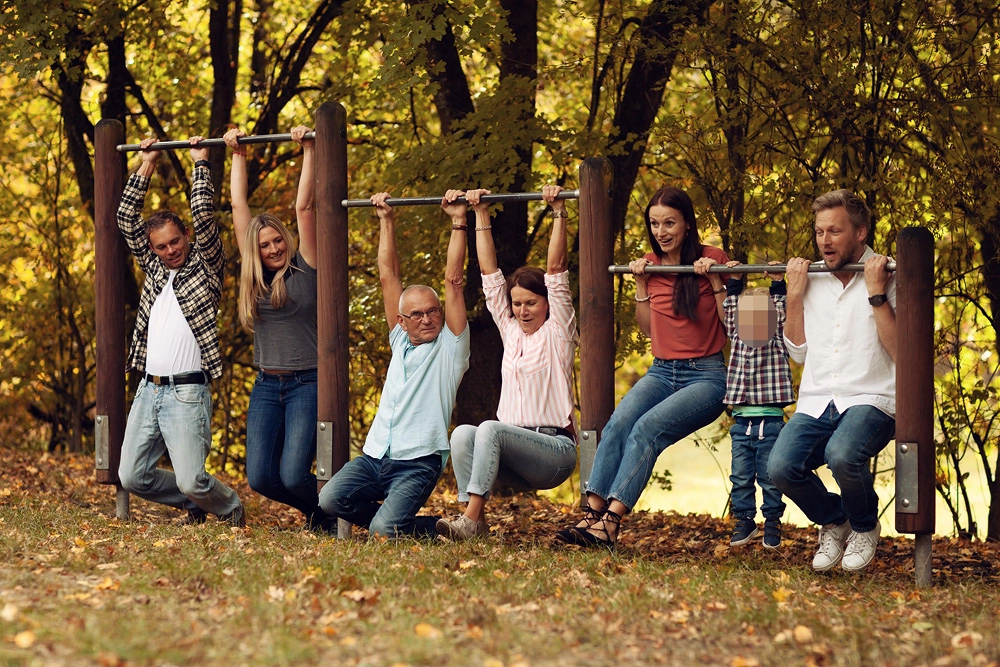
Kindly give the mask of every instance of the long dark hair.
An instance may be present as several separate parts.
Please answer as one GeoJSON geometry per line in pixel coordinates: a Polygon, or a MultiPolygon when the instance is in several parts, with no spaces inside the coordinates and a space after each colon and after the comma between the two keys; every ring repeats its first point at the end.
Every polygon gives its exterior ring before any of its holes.
{"type": "MultiPolygon", "coordinates": [[[[544,277],[545,273],[541,268],[529,266],[522,266],[516,270],[507,280],[507,295],[508,309],[510,317],[514,317],[511,295],[511,291],[514,286],[519,286],[537,295],[547,299],[548,295],[544,277]]],[[[547,310],[546,315],[546,320],[550,316],[547,310]]]]}
{"type": "MultiPolygon", "coordinates": [[[[681,247],[680,264],[689,266],[702,256],[703,246],[700,239],[692,201],[684,191],[672,186],[664,186],[655,192],[645,210],[644,216],[648,237],[652,248],[658,259],[662,259],[664,253],[652,232],[649,214],[652,207],[657,205],[673,208],[681,213],[687,227],[681,247]]],[[[673,298],[673,310],[675,314],[693,320],[697,319],[697,305],[699,298],[699,287],[700,277],[694,274],[677,274],[673,298]]]]}

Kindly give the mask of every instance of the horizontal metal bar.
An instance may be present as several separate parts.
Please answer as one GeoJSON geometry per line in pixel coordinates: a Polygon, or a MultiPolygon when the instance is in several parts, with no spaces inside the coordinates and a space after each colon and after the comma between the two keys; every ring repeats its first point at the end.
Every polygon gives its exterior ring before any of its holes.
{"type": "MultiPolygon", "coordinates": [[[[484,195],[479,200],[484,203],[494,203],[532,201],[543,200],[542,192],[528,192],[526,193],[504,193],[484,195]]],[[[390,206],[394,207],[401,206],[440,205],[444,195],[440,196],[387,198],[386,203],[390,206]]],[[[373,205],[370,199],[345,199],[340,203],[346,208],[372,207],[373,205]]],[[[579,190],[563,190],[555,197],[559,199],[579,199],[579,190]]],[[[465,197],[458,197],[454,203],[467,203],[465,197]]]]}
{"type": "MultiPolygon", "coordinates": [[[[766,264],[742,264],[732,267],[728,267],[723,264],[711,265],[708,271],[714,273],[744,274],[751,273],[784,273],[787,265],[783,264],[770,265],[766,264]]],[[[809,273],[852,272],[864,272],[864,263],[849,263],[836,270],[828,268],[822,261],[809,265],[809,273]]],[[[646,265],[645,272],[650,273],[682,274],[695,273],[693,265],[657,265],[646,265]]],[[[612,265],[607,268],[610,274],[632,274],[632,269],[627,265],[612,265]]],[[[896,271],[896,261],[888,261],[887,271],[896,271]]]]}
{"type": "MultiPolygon", "coordinates": [[[[291,133],[282,134],[258,135],[239,137],[237,141],[239,145],[270,143],[276,143],[292,141],[291,133]]],[[[191,148],[189,141],[160,141],[150,145],[147,150],[174,150],[191,148]]],[[[207,147],[222,146],[226,144],[223,138],[210,138],[203,140],[196,145],[200,147],[207,147]]],[[[140,144],[121,144],[116,146],[117,152],[130,152],[142,150],[140,144]]],[[[315,139],[315,132],[308,132],[303,136],[307,139],[315,139]]]]}

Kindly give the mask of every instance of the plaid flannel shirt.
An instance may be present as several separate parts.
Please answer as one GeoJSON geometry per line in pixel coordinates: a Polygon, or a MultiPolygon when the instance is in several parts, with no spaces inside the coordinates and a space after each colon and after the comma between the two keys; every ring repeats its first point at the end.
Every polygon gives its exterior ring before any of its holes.
{"type": "Polygon", "coordinates": [[[736,321],[739,295],[742,290],[742,280],[731,280],[724,303],[724,326],[731,343],[731,350],[727,376],[727,388],[724,402],[728,405],[783,406],[796,402],[787,351],[783,341],[783,331],[786,315],[786,300],[783,281],[773,281],[770,296],[777,313],[777,324],[775,333],[765,346],[757,348],[750,347],[739,338],[736,321]]]}
{"type": "MultiPolygon", "coordinates": [[[[173,284],[178,302],[201,351],[202,369],[214,379],[222,376],[222,364],[217,331],[216,319],[225,268],[225,252],[214,216],[214,190],[208,163],[199,161],[194,170],[190,202],[195,237],[187,261],[177,272],[173,284]]],[[[117,214],[118,225],[130,250],[146,275],[142,290],[132,344],[127,366],[145,374],[149,318],[152,306],[169,279],[169,271],[149,245],[146,226],[141,214],[150,179],[134,172],[127,182],[117,214]]]]}

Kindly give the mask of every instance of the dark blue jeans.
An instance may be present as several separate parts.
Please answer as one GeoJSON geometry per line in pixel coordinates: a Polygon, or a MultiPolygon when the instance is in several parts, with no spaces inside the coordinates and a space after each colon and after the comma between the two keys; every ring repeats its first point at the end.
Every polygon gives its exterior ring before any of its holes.
{"type": "Polygon", "coordinates": [[[284,374],[269,374],[259,371],[251,395],[247,419],[247,475],[251,488],[263,496],[301,511],[311,523],[325,518],[319,515],[317,481],[312,469],[316,454],[317,392],[317,371],[313,369],[284,374]]]}
{"type": "Polygon", "coordinates": [[[756,483],[762,490],[763,499],[761,510],[765,519],[780,519],[786,509],[781,493],[771,481],[767,473],[768,461],[775,441],[784,426],[784,418],[780,416],[759,417],[737,417],[730,431],[732,444],[731,501],[731,514],[738,519],[753,519],[756,515],[756,483]]]}
{"type": "Polygon", "coordinates": [[[726,369],[722,353],[702,358],[671,361],[656,359],[646,375],[638,381],[622,400],[603,430],[586,490],[606,500],[616,499],[632,510],[652,474],[656,459],[667,447],[717,419],[724,409],[723,402],[726,386],[726,369]]]}
{"type": "Polygon", "coordinates": [[[867,532],[874,529],[878,519],[878,503],[869,461],[880,453],[894,435],[895,420],[875,407],[864,405],[851,407],[841,414],[831,402],[818,420],[797,411],[779,435],[771,453],[768,470],[772,482],[817,525],[840,524],[850,519],[851,528],[857,532],[867,532]],[[830,492],[814,471],[824,464],[828,465],[841,491],[840,495],[830,492]]]}
{"type": "Polygon", "coordinates": [[[328,514],[335,515],[356,525],[367,528],[371,534],[393,538],[409,535],[424,536],[436,535],[435,525],[440,516],[415,516],[431,494],[442,471],[442,457],[439,452],[411,460],[394,460],[386,456],[379,459],[364,454],[348,462],[323,488],[319,497],[320,506],[328,514]]]}

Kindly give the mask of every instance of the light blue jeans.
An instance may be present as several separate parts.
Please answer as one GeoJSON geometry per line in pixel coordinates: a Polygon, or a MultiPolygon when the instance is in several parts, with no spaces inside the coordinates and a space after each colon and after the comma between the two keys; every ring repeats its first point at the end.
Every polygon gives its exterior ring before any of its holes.
{"type": "Polygon", "coordinates": [[[179,508],[192,509],[196,506],[207,512],[223,517],[234,511],[241,504],[237,494],[205,471],[205,463],[211,447],[211,387],[205,384],[171,385],[153,385],[144,379],[140,383],[129,413],[122,447],[119,475],[123,489],[147,500],[179,508]],[[165,451],[169,455],[173,471],[158,468],[158,463],[165,451]]]}
{"type": "Polygon", "coordinates": [[[714,421],[722,414],[726,384],[726,369],[722,353],[706,357],[682,360],[666,360],[656,359],[646,375],[638,381],[622,400],[602,431],[592,471],[586,487],[588,492],[607,500],[618,500],[631,510],[636,504],[652,473],[656,459],[669,446],[714,421]]]}
{"type": "Polygon", "coordinates": [[[852,406],[841,415],[831,400],[820,419],[795,412],[777,438],[771,453],[768,468],[770,479],[782,493],[794,502],[812,522],[821,525],[848,521],[855,532],[867,532],[874,529],[878,521],[878,503],[869,461],[880,453],[894,435],[895,420],[875,407],[866,405],[852,406]],[[824,464],[828,465],[841,491],[840,495],[830,492],[814,471],[824,464]]]}
{"type": "Polygon", "coordinates": [[[472,493],[488,498],[497,479],[511,488],[523,490],[554,488],[567,479],[575,469],[577,458],[577,449],[572,439],[565,436],[551,436],[489,419],[477,427],[466,424],[457,426],[451,436],[452,461],[458,487],[459,502],[468,502],[472,493]]]}

